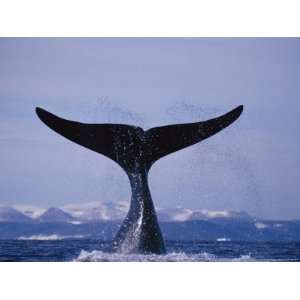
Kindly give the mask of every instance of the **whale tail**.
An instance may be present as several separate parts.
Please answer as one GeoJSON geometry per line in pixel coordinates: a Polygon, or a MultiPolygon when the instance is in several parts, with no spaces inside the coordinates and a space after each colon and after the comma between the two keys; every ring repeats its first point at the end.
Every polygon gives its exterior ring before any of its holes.
{"type": "Polygon", "coordinates": [[[134,172],[139,165],[149,169],[154,162],[167,155],[197,143],[215,134],[228,126],[236,120],[242,112],[244,106],[240,106],[219,117],[201,122],[171,125],[152,128],[146,131],[139,127],[121,124],[88,124],[67,120],[59,117],[41,108],[36,108],[36,112],[41,121],[53,130],[68,139],[78,144],[108,157],[119,164],[127,173],[134,172]]]}
{"type": "Polygon", "coordinates": [[[160,230],[151,196],[147,178],[147,173],[154,162],[163,157],[169,154],[199,142],[209,137],[223,129],[236,120],[242,112],[243,107],[240,106],[224,115],[217,118],[202,122],[183,124],[171,125],[153,128],[146,131],[139,127],[120,124],[85,124],[60,118],[40,108],[36,108],[37,114],[42,121],[53,130],[74,142],[108,157],[119,164],[127,173],[131,185],[132,193],[130,208],[127,215],[114,240],[113,247],[113,251],[119,251],[123,253],[165,253],[165,248],[163,238],[160,230]]]}

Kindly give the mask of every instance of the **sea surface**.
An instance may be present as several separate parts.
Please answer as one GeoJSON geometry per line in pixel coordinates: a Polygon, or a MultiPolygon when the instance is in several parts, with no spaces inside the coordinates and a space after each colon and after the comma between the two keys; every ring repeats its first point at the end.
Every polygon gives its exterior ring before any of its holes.
{"type": "Polygon", "coordinates": [[[166,241],[167,254],[163,255],[142,255],[134,254],[130,255],[111,253],[109,251],[110,243],[97,240],[87,239],[63,239],[59,240],[0,240],[0,261],[21,262],[47,262],[54,261],[58,262],[65,261],[88,261],[99,262],[103,261],[107,262],[114,261],[146,261],[179,262],[184,261],[188,262],[209,261],[281,261],[300,261],[300,242],[242,242],[220,241],[166,241]]]}

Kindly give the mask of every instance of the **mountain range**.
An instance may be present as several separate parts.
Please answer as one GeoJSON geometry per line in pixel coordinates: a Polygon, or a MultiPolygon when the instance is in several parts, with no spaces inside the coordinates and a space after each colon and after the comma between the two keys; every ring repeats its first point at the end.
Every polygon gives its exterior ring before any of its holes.
{"type": "MultiPolygon", "coordinates": [[[[92,238],[111,240],[118,229],[128,210],[128,204],[124,202],[115,203],[101,202],[92,202],[83,204],[70,204],[60,208],[52,207],[47,209],[38,207],[17,205],[9,207],[0,206],[0,239],[37,239],[92,238]]],[[[157,213],[163,234],[167,239],[176,240],[214,240],[225,241],[229,240],[258,241],[300,241],[300,220],[282,221],[257,219],[242,211],[232,211],[226,210],[218,211],[177,207],[175,208],[158,208],[157,213]]]]}
{"type": "MultiPolygon", "coordinates": [[[[91,203],[79,204],[70,204],[60,208],[53,207],[46,209],[38,207],[17,205],[10,207],[0,207],[0,222],[49,222],[77,222],[84,223],[108,221],[114,221],[123,220],[129,208],[127,202],[107,203],[109,202],[89,202],[91,203]]],[[[223,218],[226,219],[252,219],[246,212],[240,211],[231,211],[227,210],[221,211],[205,210],[195,209],[195,210],[179,207],[173,208],[157,208],[157,215],[160,222],[180,222],[192,220],[206,220],[223,218]]]]}

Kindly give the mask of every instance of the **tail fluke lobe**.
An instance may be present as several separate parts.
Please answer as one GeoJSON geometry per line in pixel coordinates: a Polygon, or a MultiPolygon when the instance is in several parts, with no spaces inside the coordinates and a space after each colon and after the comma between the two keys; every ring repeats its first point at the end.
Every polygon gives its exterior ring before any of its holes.
{"type": "Polygon", "coordinates": [[[41,121],[53,130],[68,139],[76,143],[94,151],[104,155],[117,162],[120,166],[126,170],[130,167],[128,165],[129,161],[125,157],[129,158],[133,156],[131,152],[135,151],[134,147],[137,143],[137,132],[143,129],[137,127],[120,124],[88,124],[67,120],[59,117],[41,108],[36,108],[36,112],[41,121]]]}
{"type": "Polygon", "coordinates": [[[228,126],[236,120],[241,114],[243,110],[243,106],[239,106],[233,110],[219,117],[201,122],[181,124],[171,125],[153,128],[145,132],[148,143],[152,145],[151,150],[152,161],[151,164],[157,160],[169,154],[197,143],[215,134],[228,126]]]}

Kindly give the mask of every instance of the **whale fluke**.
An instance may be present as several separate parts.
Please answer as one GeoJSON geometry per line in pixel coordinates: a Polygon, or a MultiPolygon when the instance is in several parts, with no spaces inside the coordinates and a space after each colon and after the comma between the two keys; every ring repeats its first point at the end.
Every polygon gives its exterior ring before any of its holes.
{"type": "Polygon", "coordinates": [[[114,241],[114,250],[124,253],[165,253],[165,247],[158,223],[148,184],[148,172],[154,162],[167,155],[197,143],[215,134],[228,126],[236,120],[241,114],[243,110],[243,106],[240,106],[227,113],[219,117],[205,121],[192,123],[170,125],[152,128],[145,131],[139,127],[121,124],[88,124],[67,120],[59,117],[41,108],[36,108],[36,112],[38,116],[47,126],[68,139],[80,145],[104,155],[108,157],[117,163],[124,169],[128,176],[131,185],[132,193],[130,208],[128,213],[114,241]]]}
{"type": "Polygon", "coordinates": [[[36,108],[36,112],[40,119],[49,127],[66,138],[76,143],[108,157],[116,162],[127,172],[135,168],[137,160],[141,161],[149,168],[157,160],[169,154],[197,143],[215,134],[231,124],[239,117],[243,110],[243,106],[239,106],[226,114],[216,118],[200,122],[170,125],[152,128],[146,131],[139,127],[121,124],[89,124],[72,121],[61,118],[41,108],[36,108]]]}
{"type": "Polygon", "coordinates": [[[53,130],[68,139],[78,144],[108,157],[118,163],[123,167],[124,161],[120,157],[116,148],[117,146],[121,147],[121,139],[126,149],[126,143],[130,137],[134,137],[137,130],[137,127],[127,125],[115,124],[88,124],[67,120],[59,117],[41,108],[36,107],[36,112],[40,119],[42,121],[53,130]]]}
{"type": "Polygon", "coordinates": [[[152,162],[153,162],[167,155],[197,143],[217,133],[231,124],[240,116],[243,110],[243,106],[239,106],[233,110],[219,117],[205,121],[193,123],[178,124],[152,128],[146,131],[146,136],[149,144],[152,145],[151,152],[152,150],[152,162]]]}

